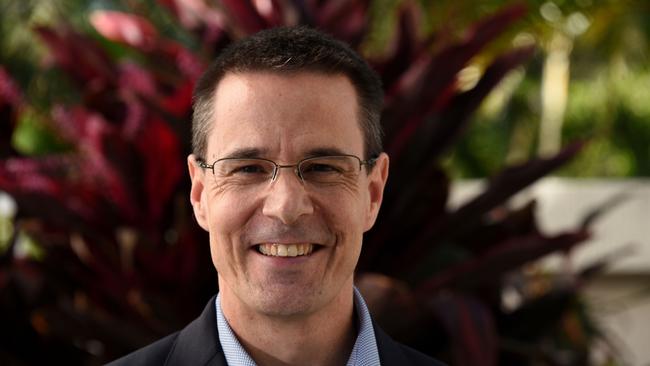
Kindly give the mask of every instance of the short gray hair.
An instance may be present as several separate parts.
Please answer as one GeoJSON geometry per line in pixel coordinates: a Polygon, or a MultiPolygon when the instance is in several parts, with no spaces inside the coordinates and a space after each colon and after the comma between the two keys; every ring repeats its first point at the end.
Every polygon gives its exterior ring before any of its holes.
{"type": "Polygon", "coordinates": [[[198,157],[204,159],[207,152],[207,139],[214,124],[214,105],[215,93],[219,82],[228,72],[267,71],[277,73],[315,72],[331,75],[343,74],[350,79],[359,98],[360,126],[364,136],[364,149],[365,159],[378,156],[382,151],[382,130],[380,121],[383,98],[383,92],[380,79],[364,60],[346,44],[311,28],[301,26],[275,28],[263,31],[231,44],[221,52],[198,81],[193,94],[192,143],[193,153],[198,157]]]}

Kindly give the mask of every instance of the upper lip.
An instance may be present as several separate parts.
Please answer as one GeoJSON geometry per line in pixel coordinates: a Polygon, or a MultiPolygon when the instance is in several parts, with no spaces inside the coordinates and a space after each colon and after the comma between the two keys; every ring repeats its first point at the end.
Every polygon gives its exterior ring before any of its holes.
{"type": "Polygon", "coordinates": [[[262,241],[257,241],[251,246],[256,246],[264,244],[275,244],[288,245],[309,244],[321,246],[325,246],[324,244],[317,242],[306,240],[260,240],[262,241]]]}

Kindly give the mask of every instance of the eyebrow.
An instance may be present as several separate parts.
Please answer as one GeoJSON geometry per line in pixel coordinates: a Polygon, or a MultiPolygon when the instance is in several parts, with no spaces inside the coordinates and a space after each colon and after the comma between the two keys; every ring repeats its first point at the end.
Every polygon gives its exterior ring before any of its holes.
{"type": "Polygon", "coordinates": [[[312,149],[307,151],[306,156],[307,157],[329,156],[336,155],[345,155],[349,154],[344,152],[340,149],[335,147],[321,147],[323,148],[318,148],[312,149]]]}
{"type": "MultiPolygon", "coordinates": [[[[234,150],[221,158],[235,158],[239,159],[258,158],[264,158],[266,154],[267,150],[258,148],[240,148],[234,150]]],[[[349,154],[344,152],[340,149],[335,147],[321,147],[308,150],[305,155],[306,158],[317,157],[321,156],[344,155],[349,154]]]]}
{"type": "Polygon", "coordinates": [[[239,148],[227,154],[222,158],[238,158],[242,159],[253,158],[259,158],[263,156],[265,152],[265,150],[257,148],[239,148]]]}

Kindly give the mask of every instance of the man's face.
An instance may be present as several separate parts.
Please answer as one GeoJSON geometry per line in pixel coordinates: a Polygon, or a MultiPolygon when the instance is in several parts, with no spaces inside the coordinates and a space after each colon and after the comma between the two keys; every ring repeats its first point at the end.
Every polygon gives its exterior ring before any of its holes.
{"type": "MultiPolygon", "coordinates": [[[[373,226],[380,205],[388,168],[388,157],[383,153],[369,174],[365,166],[354,179],[345,179],[338,183],[317,187],[308,183],[302,183],[292,169],[280,169],[276,180],[252,187],[226,183],[214,177],[211,170],[199,169],[192,155],[187,159],[193,183],[191,197],[198,223],[209,232],[212,259],[219,275],[219,285],[223,301],[271,316],[310,314],[336,302],[342,296],[351,296],[354,270],[361,250],[362,234],[373,226]],[[290,257],[273,256],[275,251],[295,250],[299,252],[312,247],[311,254],[290,257]],[[274,245],[273,253],[261,254],[260,247],[271,249],[274,245]]],[[[304,72],[288,75],[259,72],[226,74],[219,84],[215,96],[214,126],[209,136],[205,159],[208,164],[225,157],[267,158],[281,164],[294,164],[304,158],[326,154],[350,154],[363,158],[364,151],[363,136],[359,124],[359,109],[355,89],[346,77],[304,72]]]]}

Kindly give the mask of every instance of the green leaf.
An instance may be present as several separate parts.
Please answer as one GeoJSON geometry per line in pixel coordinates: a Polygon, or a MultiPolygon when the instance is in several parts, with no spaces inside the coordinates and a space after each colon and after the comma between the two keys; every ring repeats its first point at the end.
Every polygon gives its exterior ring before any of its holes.
{"type": "Polygon", "coordinates": [[[33,111],[27,111],[21,115],[12,139],[12,144],[17,151],[25,155],[36,156],[64,152],[69,150],[68,145],[64,143],[48,125],[33,111]]]}

